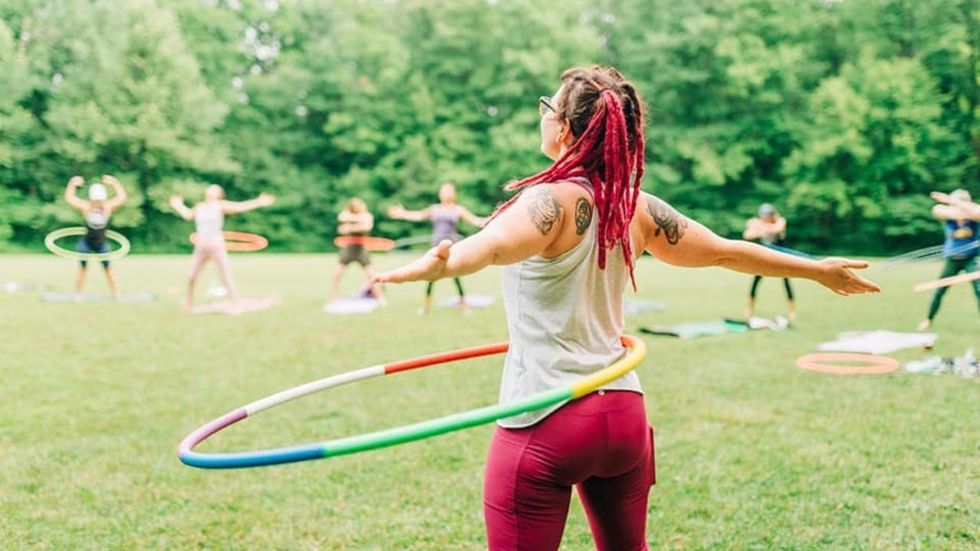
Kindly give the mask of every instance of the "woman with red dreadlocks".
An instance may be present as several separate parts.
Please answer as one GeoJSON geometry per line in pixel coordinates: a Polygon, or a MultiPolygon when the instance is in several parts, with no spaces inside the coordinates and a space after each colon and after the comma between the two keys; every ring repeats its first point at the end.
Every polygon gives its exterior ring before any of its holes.
{"type": "MultiPolygon", "coordinates": [[[[625,352],[620,340],[624,325],[622,296],[633,279],[634,262],[644,250],[671,264],[688,267],[721,266],[755,275],[810,278],[843,295],[880,291],[876,285],[854,274],[850,268],[865,268],[868,264],[843,259],[807,260],[743,241],[723,239],[654,196],[639,191],[644,165],[643,107],[634,85],[613,68],[575,68],[564,72],[556,95],[540,99],[542,152],[555,161],[549,169],[508,186],[520,193],[502,205],[482,231],[455,244],[446,239],[410,265],[376,277],[377,282],[427,281],[470,274],[491,265],[502,265],[503,290],[510,340],[500,391],[500,401],[510,401],[571,383],[620,359],[625,352]]],[[[572,486],[577,487],[598,549],[616,550],[644,549],[648,494],[654,479],[653,439],[637,374],[632,372],[589,395],[563,405],[501,420],[491,440],[484,486],[484,512],[490,550],[557,550],[566,520],[572,486]]]]}

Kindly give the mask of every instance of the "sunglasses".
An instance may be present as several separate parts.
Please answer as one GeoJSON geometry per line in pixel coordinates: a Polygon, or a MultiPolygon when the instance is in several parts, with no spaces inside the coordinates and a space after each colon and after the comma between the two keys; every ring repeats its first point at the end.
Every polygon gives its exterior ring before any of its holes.
{"type": "Polygon", "coordinates": [[[557,109],[551,102],[550,97],[546,96],[541,96],[539,99],[539,113],[542,117],[550,111],[557,114],[557,109]]]}

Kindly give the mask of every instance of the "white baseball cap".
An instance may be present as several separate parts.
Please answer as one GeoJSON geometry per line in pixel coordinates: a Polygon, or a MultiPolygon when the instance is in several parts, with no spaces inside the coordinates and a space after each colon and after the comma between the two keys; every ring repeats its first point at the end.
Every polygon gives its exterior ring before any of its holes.
{"type": "Polygon", "coordinates": [[[98,183],[94,183],[89,187],[88,194],[90,200],[95,201],[103,201],[107,199],[108,195],[107,189],[104,184],[98,183]]]}

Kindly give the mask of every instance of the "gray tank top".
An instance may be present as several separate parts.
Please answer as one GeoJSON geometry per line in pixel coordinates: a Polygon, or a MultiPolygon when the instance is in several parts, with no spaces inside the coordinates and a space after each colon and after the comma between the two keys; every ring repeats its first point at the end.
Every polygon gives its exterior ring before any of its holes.
{"type": "MultiPolygon", "coordinates": [[[[610,365],[626,353],[619,339],[624,329],[623,296],[629,282],[629,275],[620,246],[608,251],[606,270],[600,270],[597,261],[597,220],[595,216],[586,236],[577,246],[550,260],[537,256],[502,268],[502,287],[510,340],[510,348],[505,361],[500,391],[501,403],[527,397],[543,391],[572,384],[584,377],[610,365]]],[[[508,428],[527,427],[540,421],[564,404],[499,420],[498,425],[508,428]]],[[[601,388],[607,390],[626,390],[642,393],[638,375],[633,371],[601,388]]]]}
{"type": "Polygon", "coordinates": [[[456,207],[443,207],[440,205],[433,205],[431,215],[431,220],[433,227],[433,232],[432,245],[434,246],[443,240],[449,239],[454,242],[458,240],[459,236],[457,230],[459,219],[459,214],[456,207]]]}

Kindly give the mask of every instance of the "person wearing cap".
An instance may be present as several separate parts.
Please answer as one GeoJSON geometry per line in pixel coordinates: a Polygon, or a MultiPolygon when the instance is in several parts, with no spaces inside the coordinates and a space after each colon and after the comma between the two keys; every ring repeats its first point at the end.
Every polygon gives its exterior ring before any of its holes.
{"type": "MultiPolygon", "coordinates": [[[[974,203],[968,191],[963,189],[959,189],[949,194],[934,192],[930,195],[938,202],[933,207],[932,212],[935,217],[943,222],[945,236],[943,250],[945,262],[940,278],[951,277],[961,272],[972,273],[978,269],[978,254],[980,254],[980,236],[978,230],[980,215],[980,205],[974,203]]],[[[948,287],[941,287],[935,290],[926,318],[919,323],[918,331],[928,330],[937,314],[948,287]]],[[[980,280],[974,280],[971,285],[980,307],[980,280]]]]}
{"type": "MultiPolygon", "coordinates": [[[[109,200],[107,187],[102,183],[96,182],[88,188],[88,200],[79,199],[77,191],[84,183],[84,178],[76,175],[69,180],[64,195],[66,203],[83,214],[86,232],[76,244],[76,250],[84,254],[107,253],[110,249],[105,235],[112,213],[127,201],[127,194],[120,181],[111,175],[103,175],[102,180],[113,188],[114,196],[109,200]]],[[[112,295],[118,299],[119,293],[118,284],[109,262],[103,259],[102,263],[112,295]]],[[[75,284],[75,293],[80,296],[84,287],[87,269],[87,260],[81,260],[75,284]]]]}
{"type": "MultiPolygon", "coordinates": [[[[779,215],[773,205],[764,202],[758,209],[757,216],[748,220],[743,235],[744,239],[757,242],[766,246],[782,246],[786,232],[786,219],[779,215]]],[[[756,297],[759,284],[763,278],[759,275],[755,275],[750,288],[750,296],[746,313],[747,317],[754,317],[756,297]]],[[[783,278],[788,304],[788,310],[787,317],[791,320],[795,319],[796,310],[795,299],[789,278],[783,278]]]]}

